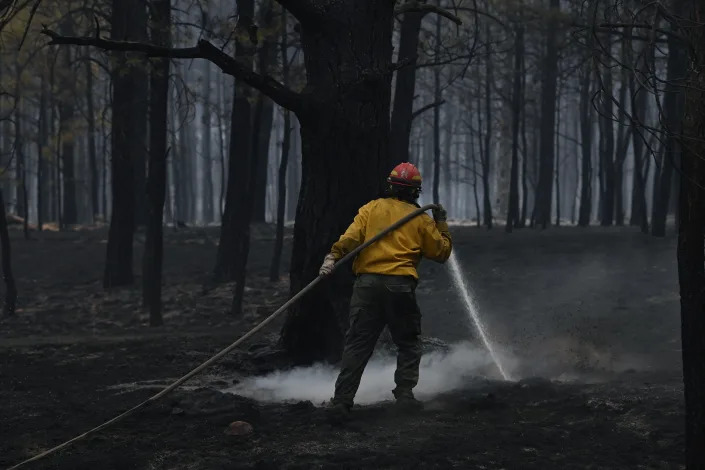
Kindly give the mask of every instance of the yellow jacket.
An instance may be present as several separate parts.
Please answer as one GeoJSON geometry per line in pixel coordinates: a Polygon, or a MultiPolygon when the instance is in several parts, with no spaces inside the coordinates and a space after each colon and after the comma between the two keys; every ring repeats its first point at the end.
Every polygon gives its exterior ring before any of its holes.
{"type": "MultiPolygon", "coordinates": [[[[445,262],[449,257],[452,249],[452,244],[447,222],[436,223],[428,214],[421,214],[360,252],[353,264],[354,274],[380,274],[418,277],[417,268],[422,256],[441,263],[445,262]]],[[[405,216],[417,209],[415,205],[396,199],[388,198],[374,200],[360,208],[353,222],[347,230],[333,246],[331,252],[335,257],[336,261],[405,216]]]]}

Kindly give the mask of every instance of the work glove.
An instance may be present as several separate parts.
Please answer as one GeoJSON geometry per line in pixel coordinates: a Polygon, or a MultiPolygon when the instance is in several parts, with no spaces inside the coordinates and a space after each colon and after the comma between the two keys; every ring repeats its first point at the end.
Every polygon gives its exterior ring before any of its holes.
{"type": "Polygon", "coordinates": [[[433,217],[436,223],[443,223],[447,222],[447,213],[445,209],[444,209],[442,205],[438,204],[438,207],[433,209],[432,210],[433,217]]]}
{"type": "Polygon", "coordinates": [[[322,265],[319,270],[319,276],[328,276],[332,271],[335,264],[336,260],[333,254],[330,253],[325,256],[324,261],[322,265]]]}

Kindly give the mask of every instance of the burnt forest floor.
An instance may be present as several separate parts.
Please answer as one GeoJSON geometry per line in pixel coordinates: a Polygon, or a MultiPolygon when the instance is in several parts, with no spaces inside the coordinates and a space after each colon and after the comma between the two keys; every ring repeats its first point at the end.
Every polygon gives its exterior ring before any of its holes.
{"type": "MultiPolygon", "coordinates": [[[[466,227],[452,227],[456,250],[489,331],[514,381],[501,382],[482,351],[445,267],[424,262],[418,295],[423,314],[424,334],[452,345],[462,342],[472,345],[453,360],[425,363],[419,388],[426,391],[426,409],[418,414],[398,414],[388,401],[374,399],[354,409],[352,421],[342,427],[329,424],[320,405],[323,394],[303,386],[285,402],[268,395],[267,401],[254,401],[257,391],[244,395],[223,392],[229,388],[288,365],[272,346],[281,321],[180,390],[120,423],[28,468],[72,469],[396,468],[560,469],[579,468],[643,469],[683,468],[683,415],[675,238],[654,239],[629,228],[565,228],[507,234],[466,227]],[[255,430],[244,437],[224,434],[229,423],[240,420],[249,422],[255,430]]],[[[12,230],[13,260],[20,295],[17,316],[0,320],[0,467],[5,468],[98,425],[141,401],[232,342],[287,299],[286,275],[277,284],[268,281],[268,266],[274,234],[270,226],[256,226],[253,239],[245,315],[236,319],[227,314],[232,286],[211,286],[208,282],[216,252],[217,228],[195,228],[165,232],[165,326],[150,329],[141,307],[138,287],[103,291],[101,281],[107,232],[103,229],[36,233],[26,242],[19,231],[12,230]]],[[[134,271],[138,274],[143,234],[137,234],[134,271]]],[[[363,389],[374,381],[371,372],[363,378],[363,389]]],[[[291,251],[287,237],[284,268],[291,251]]]]}

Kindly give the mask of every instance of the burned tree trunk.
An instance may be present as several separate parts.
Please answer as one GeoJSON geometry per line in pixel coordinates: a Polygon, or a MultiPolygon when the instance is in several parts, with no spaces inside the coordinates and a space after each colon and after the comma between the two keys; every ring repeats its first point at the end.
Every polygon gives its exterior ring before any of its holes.
{"type": "Polygon", "coordinates": [[[94,221],[96,216],[99,212],[99,201],[98,188],[99,178],[97,162],[97,154],[95,136],[95,118],[92,61],[91,56],[88,51],[85,58],[86,64],[86,106],[88,130],[88,145],[89,167],[90,172],[89,179],[89,183],[91,202],[91,213],[94,221]]]}
{"type": "MultiPolygon", "coordinates": [[[[115,65],[112,71],[112,129],[111,150],[112,172],[112,210],[106,256],[106,265],[103,285],[107,288],[133,284],[133,235],[136,222],[136,198],[145,191],[142,185],[145,160],[143,156],[145,151],[146,112],[139,99],[146,93],[147,85],[141,61],[136,64],[129,60],[129,54],[118,52],[116,56],[115,65]]],[[[140,0],[113,0],[111,37],[116,40],[142,40],[141,19],[145,5],[140,0]]],[[[140,204],[140,211],[144,211],[145,204],[140,204]]]]}
{"type": "Polygon", "coordinates": [[[589,66],[582,71],[580,90],[580,99],[579,103],[580,115],[581,155],[581,169],[580,202],[578,225],[582,227],[586,227],[590,224],[590,220],[592,212],[592,117],[590,101],[590,91],[591,75],[589,66]]]}
{"type": "MultiPolygon", "coordinates": [[[[625,112],[620,109],[619,113],[618,130],[616,144],[616,151],[614,161],[614,207],[615,221],[617,226],[624,226],[624,197],[623,193],[624,177],[624,165],[627,155],[633,130],[632,125],[627,125],[625,112]]],[[[623,76],[623,82],[620,89],[619,103],[626,103],[628,80],[626,72],[623,76]]],[[[624,104],[619,105],[624,107],[624,104]]]]}
{"type": "Polygon", "coordinates": [[[535,223],[545,229],[550,224],[555,153],[554,142],[555,122],[558,70],[557,18],[560,11],[560,0],[551,0],[546,37],[547,48],[543,62],[541,101],[540,160],[539,177],[535,205],[535,223]]]}
{"type": "Polygon", "coordinates": [[[257,167],[257,172],[253,189],[254,205],[252,221],[264,223],[266,220],[266,205],[268,180],[267,176],[269,159],[269,149],[273,123],[274,111],[274,105],[272,100],[261,94],[258,99],[262,101],[262,109],[260,121],[258,125],[258,133],[257,140],[252,142],[253,148],[256,147],[257,160],[255,163],[257,167]]]}
{"type": "MultiPolygon", "coordinates": [[[[678,137],[681,125],[680,121],[683,113],[684,105],[683,81],[687,71],[687,49],[675,35],[668,35],[668,46],[667,73],[663,103],[663,120],[665,124],[665,148],[661,166],[657,171],[657,182],[653,197],[651,230],[652,235],[662,237],[666,235],[666,221],[669,210],[674,172],[681,151],[678,137]]],[[[673,4],[674,14],[679,15],[683,11],[684,0],[675,0],[673,4]]],[[[676,30],[676,25],[671,27],[676,30]]]]}
{"type": "MultiPolygon", "coordinates": [[[[143,260],[143,307],[149,309],[150,317],[150,326],[158,326],[163,324],[161,298],[163,246],[163,217],[166,187],[167,163],[169,66],[169,58],[153,59],[150,75],[150,147],[149,168],[147,180],[147,219],[146,236],[143,260]]],[[[152,0],[151,36],[154,43],[166,47],[170,46],[171,9],[170,0],[152,0]]]]}
{"type": "MultiPolygon", "coordinates": [[[[268,177],[269,149],[273,123],[274,107],[272,100],[262,93],[258,93],[258,100],[263,101],[260,121],[257,126],[258,130],[257,139],[252,141],[253,149],[257,155],[257,171],[253,189],[254,204],[252,222],[266,222],[266,208],[268,177]]],[[[272,68],[273,62],[276,58],[276,39],[271,34],[266,34],[258,52],[259,73],[268,74],[272,68]]],[[[259,22],[259,27],[268,32],[272,27],[274,18],[273,9],[273,0],[265,0],[260,7],[259,22]]]]}
{"type": "Polygon", "coordinates": [[[43,74],[41,78],[40,91],[37,142],[37,162],[36,195],[37,230],[42,232],[43,228],[44,215],[46,200],[45,194],[47,193],[44,182],[45,175],[49,173],[47,166],[48,153],[49,147],[49,132],[47,118],[48,94],[46,83],[46,78],[43,74]]]}
{"type": "Polygon", "coordinates": [[[515,31],[514,70],[512,100],[512,154],[509,199],[509,206],[505,231],[510,233],[515,226],[520,226],[519,211],[518,165],[519,141],[519,131],[521,111],[521,106],[523,101],[522,92],[522,59],[524,51],[524,32],[523,27],[520,22],[515,31]]]}
{"type": "MultiPolygon", "coordinates": [[[[65,224],[69,225],[78,223],[77,216],[76,186],[75,173],[75,133],[74,129],[76,90],[75,84],[76,80],[72,70],[72,48],[65,48],[61,51],[63,65],[59,77],[59,83],[60,89],[58,95],[59,107],[59,129],[61,136],[61,149],[60,153],[61,173],[63,184],[62,196],[63,208],[63,214],[61,226],[65,224]]],[[[67,33],[72,33],[72,25],[70,20],[65,20],[61,29],[67,33]]]]}
{"type": "MultiPolygon", "coordinates": [[[[690,42],[691,62],[685,82],[685,113],[682,125],[680,208],[680,222],[678,236],[678,264],[681,304],[683,373],[685,396],[685,425],[686,463],[687,469],[701,469],[705,464],[705,360],[705,262],[705,161],[702,157],[705,153],[705,83],[705,29],[701,27],[682,27],[690,42]]],[[[705,17],[705,6],[700,2],[693,2],[689,20],[694,23],[705,17]]]]}
{"type": "MultiPolygon", "coordinates": [[[[439,192],[440,182],[441,155],[440,130],[440,106],[434,107],[433,122],[433,146],[434,150],[433,179],[433,200],[434,204],[440,204],[440,198],[439,192]]],[[[442,95],[440,79],[440,67],[434,68],[434,98],[437,103],[442,99],[442,95]]],[[[439,15],[436,20],[435,57],[439,57],[441,50],[441,18],[439,15]]]]}
{"type": "Polygon", "coordinates": [[[615,175],[614,168],[614,135],[613,120],[612,73],[608,66],[606,67],[603,74],[602,80],[604,87],[602,94],[602,106],[600,120],[600,152],[599,152],[602,188],[602,192],[600,196],[601,206],[601,226],[611,226],[614,221],[614,196],[615,186],[614,179],[615,175]]]}
{"type": "MultiPolygon", "coordinates": [[[[248,180],[250,173],[249,169],[252,164],[252,154],[254,147],[252,143],[252,127],[253,123],[250,96],[254,93],[248,85],[236,80],[232,108],[227,185],[225,207],[221,225],[220,240],[214,272],[214,281],[222,282],[235,280],[238,261],[238,251],[242,246],[241,240],[245,237],[249,238],[250,217],[245,215],[245,207],[253,196],[247,191],[251,185],[248,180]]],[[[236,57],[248,68],[252,68],[252,48],[248,45],[236,40],[236,57]]],[[[239,4],[241,16],[252,18],[254,13],[254,0],[248,0],[239,4]]],[[[260,122],[253,122],[258,127],[260,122]]]]}
{"type": "Polygon", "coordinates": [[[6,207],[3,195],[2,189],[0,189],[0,246],[2,261],[3,278],[6,287],[5,298],[3,309],[4,314],[10,316],[14,315],[16,310],[17,290],[12,270],[11,255],[11,248],[6,215],[6,207]]]}
{"type": "MultiPolygon", "coordinates": [[[[214,198],[213,185],[212,169],[214,158],[213,159],[211,140],[212,131],[211,100],[211,66],[210,62],[204,61],[203,66],[204,70],[203,83],[203,87],[204,99],[202,117],[202,128],[201,157],[203,164],[204,177],[203,182],[203,219],[205,223],[209,223],[213,221],[214,214],[213,205],[214,198]]],[[[204,18],[204,25],[208,23],[204,18]]]]}
{"type": "Polygon", "coordinates": [[[413,107],[416,79],[416,68],[419,40],[419,36],[424,15],[421,11],[405,13],[401,23],[399,45],[399,60],[409,60],[409,65],[398,72],[396,77],[394,101],[391,120],[390,141],[390,158],[389,167],[391,168],[400,163],[409,161],[409,143],[413,117],[413,107]]]}
{"type": "MultiPolygon", "coordinates": [[[[283,248],[285,214],[287,194],[287,169],[289,161],[289,154],[291,143],[291,115],[289,110],[284,110],[284,115],[283,136],[281,146],[281,157],[278,174],[278,192],[275,245],[270,270],[270,281],[275,282],[279,280],[280,276],[280,271],[281,259],[283,248]]],[[[288,39],[287,16],[285,10],[282,16],[282,32],[280,44],[280,51],[282,62],[282,77],[283,85],[288,87],[289,81],[290,68],[288,54],[288,39]]]]}
{"type": "MultiPolygon", "coordinates": [[[[488,25],[486,31],[487,42],[486,49],[486,72],[484,94],[485,101],[486,127],[484,138],[484,151],[481,156],[482,164],[483,196],[483,219],[484,224],[488,229],[492,229],[493,225],[493,219],[490,192],[490,172],[492,132],[492,109],[493,67],[491,53],[491,47],[489,39],[491,31],[488,25]]],[[[479,117],[482,111],[478,111],[479,117]]]]}
{"type": "MultiPolygon", "coordinates": [[[[302,24],[302,43],[306,59],[308,86],[318,91],[299,113],[303,146],[304,170],[295,227],[291,277],[291,292],[297,292],[317,276],[321,261],[333,243],[348,226],[359,208],[379,193],[389,160],[389,112],[391,93],[391,73],[383,72],[389,69],[392,57],[392,22],[394,11],[393,2],[336,2],[330,4],[325,21],[315,23],[312,27],[302,24]],[[359,74],[359,70],[377,71],[363,78],[359,74]],[[345,94],[338,91],[342,84],[346,89],[345,94]],[[326,158],[333,153],[337,154],[335,159],[326,158]],[[346,197],[331,197],[335,193],[346,197]]],[[[305,297],[300,304],[292,308],[282,332],[282,343],[298,360],[338,359],[342,350],[342,338],[347,316],[352,277],[349,270],[345,268],[328,279],[319,295],[305,297]]]]}

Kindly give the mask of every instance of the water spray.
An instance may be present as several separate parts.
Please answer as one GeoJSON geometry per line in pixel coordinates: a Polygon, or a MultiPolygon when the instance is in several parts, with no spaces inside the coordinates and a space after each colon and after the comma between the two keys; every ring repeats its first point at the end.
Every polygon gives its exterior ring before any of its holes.
{"type": "Polygon", "coordinates": [[[511,378],[504,368],[494,347],[489,339],[479,315],[479,310],[462,273],[455,251],[453,251],[449,259],[449,265],[453,279],[454,284],[461,296],[464,305],[480,337],[483,344],[489,353],[504,380],[510,381],[511,378]]]}

